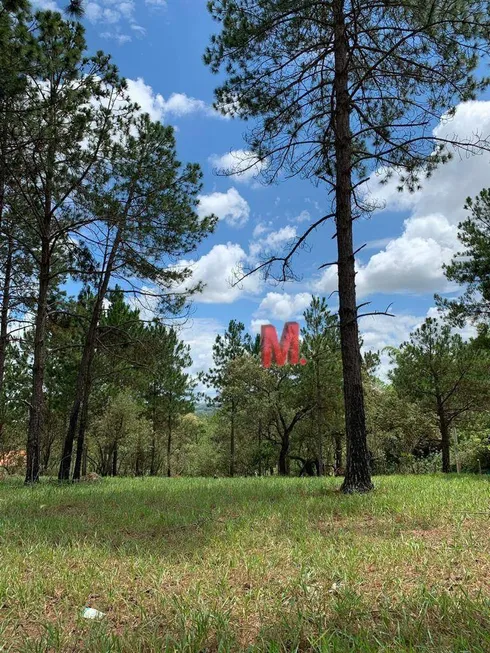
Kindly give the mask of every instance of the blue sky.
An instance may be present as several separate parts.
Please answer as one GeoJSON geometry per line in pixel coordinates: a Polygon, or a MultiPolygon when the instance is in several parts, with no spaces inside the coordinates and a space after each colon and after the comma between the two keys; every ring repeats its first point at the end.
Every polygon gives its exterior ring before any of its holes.
{"type": "MultiPolygon", "coordinates": [[[[183,338],[191,344],[196,371],[210,364],[211,346],[216,334],[225,328],[230,319],[239,319],[255,333],[263,322],[273,322],[280,329],[285,320],[299,319],[312,294],[330,296],[336,285],[336,268],[318,271],[319,264],[336,259],[332,225],[327,223],[310,238],[309,247],[298,256],[294,268],[301,280],[282,286],[267,285],[257,275],[235,288],[230,284],[235,268],[249,264],[268,251],[279,251],[328,209],[326,190],[302,179],[291,179],[267,188],[249,175],[226,177],[216,175],[216,167],[238,164],[246,147],[243,135],[247,128],[246,123],[221,117],[212,109],[213,91],[219,80],[202,64],[202,55],[212,32],[217,28],[207,13],[205,0],[99,0],[86,3],[85,23],[89,49],[109,52],[128,82],[131,96],[155,118],[175,126],[180,160],[198,162],[203,170],[202,212],[213,210],[220,218],[216,232],[202,244],[192,258],[195,279],[207,284],[203,294],[195,299],[192,321],[184,328],[183,338]]],[[[457,225],[464,217],[464,199],[490,185],[490,156],[458,157],[436,172],[420,193],[410,196],[397,194],[394,184],[381,188],[373,175],[369,190],[386,206],[370,219],[360,220],[355,226],[356,248],[367,242],[357,261],[359,301],[372,303],[368,310],[385,310],[389,304],[395,317],[367,317],[360,322],[366,347],[377,349],[398,344],[429,314],[434,314],[434,293],[454,292],[445,279],[441,267],[458,250],[457,225]]],[[[441,133],[466,135],[490,133],[490,102],[481,101],[460,106],[453,121],[433,125],[441,133]]],[[[54,0],[41,0],[38,5],[54,9],[54,0]]],[[[329,300],[333,311],[337,307],[334,294],[329,300]]]]}

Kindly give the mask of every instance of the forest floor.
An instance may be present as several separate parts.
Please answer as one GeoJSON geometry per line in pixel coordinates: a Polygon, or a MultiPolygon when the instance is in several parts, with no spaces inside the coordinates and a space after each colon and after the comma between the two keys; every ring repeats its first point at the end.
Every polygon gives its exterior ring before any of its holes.
{"type": "Polygon", "coordinates": [[[24,488],[20,478],[0,483],[0,651],[33,652],[121,652],[306,651],[373,653],[388,651],[489,653],[490,649],[490,476],[435,476],[376,477],[376,491],[366,496],[344,496],[338,493],[339,479],[258,478],[236,479],[105,479],[98,483],[61,487],[50,481],[33,488],[24,488]],[[107,613],[101,621],[89,621],[80,616],[85,605],[107,613]]]}

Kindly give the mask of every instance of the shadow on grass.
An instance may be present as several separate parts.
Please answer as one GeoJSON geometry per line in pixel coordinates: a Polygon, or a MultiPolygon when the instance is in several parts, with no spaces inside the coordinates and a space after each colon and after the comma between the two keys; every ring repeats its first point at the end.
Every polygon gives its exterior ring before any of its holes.
{"type": "Polygon", "coordinates": [[[338,512],[338,479],[259,479],[194,479],[138,478],[134,479],[103,479],[100,483],[67,485],[61,485],[53,481],[45,481],[34,487],[24,487],[20,479],[10,480],[0,486],[0,501],[1,519],[0,543],[7,545],[45,544],[54,547],[72,546],[81,544],[114,550],[127,555],[144,553],[169,557],[188,557],[198,553],[214,538],[236,537],[240,529],[250,529],[250,523],[257,519],[275,518],[286,523],[292,509],[301,514],[301,506],[306,500],[325,504],[326,512],[338,512]]]}

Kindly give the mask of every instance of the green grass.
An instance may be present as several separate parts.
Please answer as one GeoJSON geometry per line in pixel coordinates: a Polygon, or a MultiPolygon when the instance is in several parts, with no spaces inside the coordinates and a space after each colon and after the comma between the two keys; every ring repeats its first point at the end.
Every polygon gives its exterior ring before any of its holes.
{"type": "Polygon", "coordinates": [[[67,487],[46,483],[26,489],[19,480],[0,483],[0,651],[45,652],[52,651],[137,652],[162,651],[305,651],[373,653],[383,651],[474,653],[490,651],[490,481],[483,476],[378,477],[374,494],[345,497],[336,492],[339,479],[118,479],[67,487]],[[86,604],[108,614],[102,622],[85,621],[79,614],[86,604]]]}

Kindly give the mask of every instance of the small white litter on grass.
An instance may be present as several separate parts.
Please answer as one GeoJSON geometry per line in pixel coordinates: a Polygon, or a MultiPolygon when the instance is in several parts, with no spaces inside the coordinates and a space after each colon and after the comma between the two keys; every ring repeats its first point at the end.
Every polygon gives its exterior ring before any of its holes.
{"type": "Polygon", "coordinates": [[[96,620],[100,620],[104,618],[106,616],[105,613],[99,611],[93,608],[87,607],[85,607],[82,613],[82,617],[86,619],[96,620]]]}

